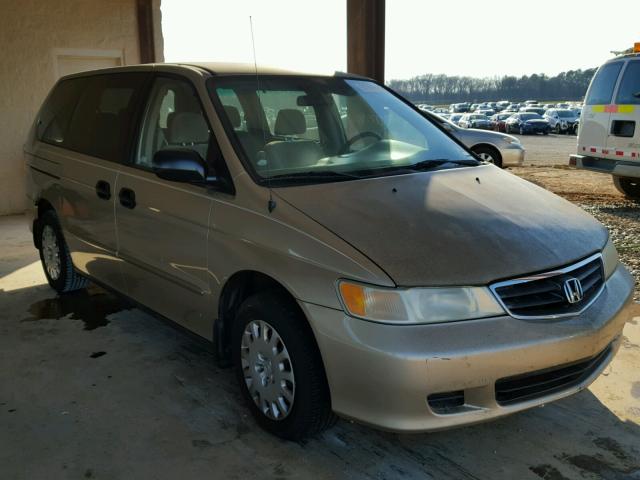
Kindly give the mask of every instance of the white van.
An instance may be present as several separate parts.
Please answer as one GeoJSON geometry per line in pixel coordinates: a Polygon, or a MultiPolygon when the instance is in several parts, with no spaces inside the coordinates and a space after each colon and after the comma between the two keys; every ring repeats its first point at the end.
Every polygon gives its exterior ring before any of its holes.
{"type": "Polygon", "coordinates": [[[629,198],[640,199],[640,124],[640,57],[640,43],[636,43],[634,48],[608,61],[600,67],[590,84],[580,119],[577,154],[570,156],[570,164],[578,168],[611,174],[616,188],[629,198]]]}

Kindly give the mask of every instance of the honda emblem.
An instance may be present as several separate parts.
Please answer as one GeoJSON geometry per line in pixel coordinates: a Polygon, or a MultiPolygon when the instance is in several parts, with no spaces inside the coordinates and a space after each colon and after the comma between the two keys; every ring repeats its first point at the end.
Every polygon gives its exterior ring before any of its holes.
{"type": "Polygon", "coordinates": [[[570,304],[574,304],[580,302],[583,298],[583,291],[581,283],[579,279],[574,278],[570,278],[564,281],[563,288],[564,294],[567,300],[570,304]]]}

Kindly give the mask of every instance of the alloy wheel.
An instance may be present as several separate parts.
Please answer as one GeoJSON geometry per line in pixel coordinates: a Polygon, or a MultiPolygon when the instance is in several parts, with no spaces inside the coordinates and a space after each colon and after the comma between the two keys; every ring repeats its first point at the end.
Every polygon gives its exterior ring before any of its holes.
{"type": "Polygon", "coordinates": [[[478,152],[477,156],[484,161],[491,163],[495,163],[494,159],[490,154],[483,152],[479,153],[478,152]]]}

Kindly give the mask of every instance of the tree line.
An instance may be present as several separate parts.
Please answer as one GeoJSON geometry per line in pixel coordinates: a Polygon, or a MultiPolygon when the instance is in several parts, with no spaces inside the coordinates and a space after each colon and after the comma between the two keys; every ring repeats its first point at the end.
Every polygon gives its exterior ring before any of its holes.
{"type": "Polygon", "coordinates": [[[413,102],[422,103],[440,104],[464,102],[498,101],[504,99],[515,101],[523,101],[529,99],[578,101],[583,99],[591,79],[595,73],[596,67],[584,70],[570,70],[551,77],[544,74],[525,75],[520,77],[510,76],[479,78],[464,76],[450,76],[442,74],[425,74],[405,80],[392,80],[387,83],[390,87],[413,102]]]}

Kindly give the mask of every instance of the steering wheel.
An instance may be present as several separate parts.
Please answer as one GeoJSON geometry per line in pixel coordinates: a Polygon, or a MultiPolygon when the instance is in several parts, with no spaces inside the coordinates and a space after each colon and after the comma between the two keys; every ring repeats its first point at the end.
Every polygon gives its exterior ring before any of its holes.
{"type": "Polygon", "coordinates": [[[344,144],[343,152],[348,152],[353,144],[358,141],[364,138],[369,137],[374,137],[378,142],[383,138],[374,132],[370,131],[364,131],[355,135],[346,141],[345,146],[344,144]]]}

